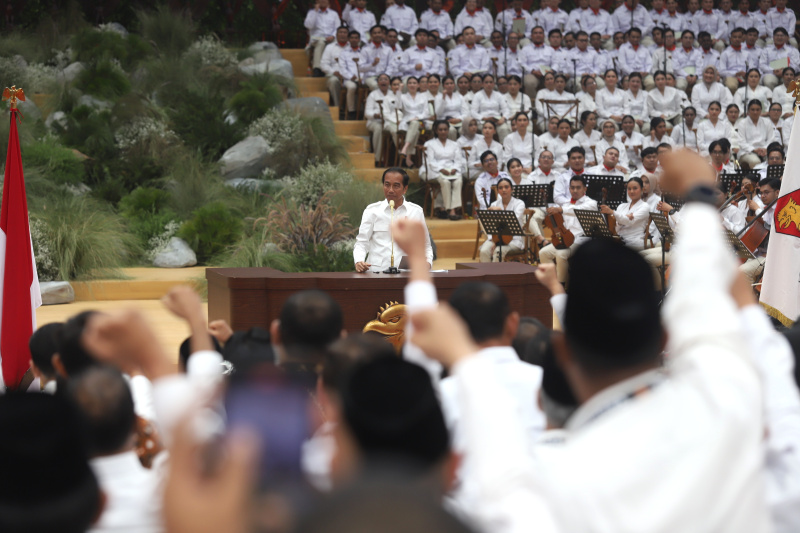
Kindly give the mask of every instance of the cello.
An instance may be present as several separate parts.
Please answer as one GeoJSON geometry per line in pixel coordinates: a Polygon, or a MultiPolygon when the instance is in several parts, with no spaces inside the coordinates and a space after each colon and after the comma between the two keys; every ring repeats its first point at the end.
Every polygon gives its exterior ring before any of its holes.
{"type": "Polygon", "coordinates": [[[549,213],[545,216],[544,225],[551,230],[552,234],[550,240],[552,245],[557,249],[569,249],[575,241],[575,238],[571,231],[565,227],[562,213],[549,213]]]}
{"type": "Polygon", "coordinates": [[[756,250],[762,246],[769,236],[770,231],[766,227],[763,220],[763,216],[774,206],[778,199],[777,198],[765,206],[763,210],[749,221],[737,236],[751,253],[755,254],[756,250]]]}
{"type": "MultiPolygon", "coordinates": [[[[611,214],[612,215],[603,215],[607,223],[609,230],[613,236],[617,236],[616,227],[616,220],[615,215],[611,214]]],[[[600,204],[601,206],[606,205],[607,207],[607,198],[608,190],[605,186],[602,189],[602,198],[600,204]]]]}
{"type": "MultiPolygon", "coordinates": [[[[497,245],[502,243],[502,246],[508,246],[511,242],[514,236],[510,235],[498,235],[496,234],[491,236],[492,241],[497,245]]],[[[490,206],[490,204],[487,196],[488,194],[486,189],[482,187],[482,193],[484,201],[487,206],[490,206]]]]}

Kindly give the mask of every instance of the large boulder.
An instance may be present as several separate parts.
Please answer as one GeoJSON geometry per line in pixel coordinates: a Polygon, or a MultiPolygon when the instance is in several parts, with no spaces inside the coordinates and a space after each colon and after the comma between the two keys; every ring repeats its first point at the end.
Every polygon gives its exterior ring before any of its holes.
{"type": "Polygon", "coordinates": [[[21,112],[25,118],[34,121],[34,122],[43,119],[41,111],[38,107],[33,100],[29,100],[23,101],[19,100],[18,103],[18,107],[21,112]]]}
{"type": "Polygon", "coordinates": [[[66,128],[68,123],[66,114],[62,111],[57,111],[50,114],[45,121],[45,126],[49,128],[53,128],[53,124],[57,124],[63,128],[66,128]]]}
{"type": "Polygon", "coordinates": [[[111,108],[112,104],[108,101],[96,98],[90,95],[84,94],[79,98],[78,103],[79,106],[86,106],[92,109],[101,111],[111,108]]]}
{"type": "Polygon", "coordinates": [[[107,31],[111,31],[116,33],[123,37],[127,37],[129,32],[127,30],[124,26],[116,22],[112,22],[104,25],[103,28],[107,31]]]}
{"type": "Polygon", "coordinates": [[[73,82],[82,71],[86,69],[82,62],[74,62],[69,65],[63,69],[63,73],[64,81],[68,83],[73,82]]]}
{"type": "Polygon", "coordinates": [[[153,261],[154,266],[161,268],[180,268],[193,266],[197,264],[197,259],[195,253],[184,240],[177,237],[172,237],[166,247],[157,254],[153,261]]]}
{"type": "Polygon", "coordinates": [[[293,79],[294,76],[292,64],[288,60],[282,59],[272,59],[268,64],[268,72],[272,74],[277,75],[284,77],[288,79],[293,79]]]}
{"type": "Polygon", "coordinates": [[[264,41],[255,42],[247,48],[252,51],[267,50],[279,50],[277,45],[275,43],[264,41]]]}
{"type": "Polygon", "coordinates": [[[276,49],[269,49],[267,50],[261,50],[254,53],[252,57],[255,63],[265,63],[277,60],[283,60],[281,53],[276,49]]]}
{"type": "Polygon", "coordinates": [[[73,302],[75,299],[75,294],[73,289],[69,282],[61,281],[53,281],[51,282],[40,282],[40,288],[42,299],[42,304],[45,305],[64,304],[73,302]]]}
{"type": "Polygon", "coordinates": [[[219,161],[223,178],[227,180],[239,178],[247,178],[258,177],[266,166],[271,152],[270,147],[265,139],[259,136],[252,136],[246,138],[227,150],[219,161]]]}
{"type": "Polygon", "coordinates": [[[237,189],[241,189],[249,191],[258,191],[268,182],[267,180],[252,178],[235,178],[226,181],[224,185],[237,189]]]}
{"type": "Polygon", "coordinates": [[[314,117],[318,117],[328,124],[332,131],[334,127],[327,101],[317,97],[303,97],[301,98],[294,98],[283,101],[280,105],[292,110],[304,116],[314,117]]]}
{"type": "Polygon", "coordinates": [[[267,72],[269,64],[267,63],[257,63],[253,62],[248,64],[239,64],[239,69],[244,73],[250,76],[258,74],[263,74],[267,72]]]}

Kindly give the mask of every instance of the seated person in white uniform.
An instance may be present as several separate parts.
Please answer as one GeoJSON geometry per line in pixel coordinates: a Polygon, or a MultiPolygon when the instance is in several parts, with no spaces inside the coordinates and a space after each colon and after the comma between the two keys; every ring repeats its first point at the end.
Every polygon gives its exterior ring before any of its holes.
{"type": "Polygon", "coordinates": [[[617,233],[626,246],[638,251],[644,250],[644,239],[647,226],[649,222],[649,205],[642,199],[643,189],[643,183],[640,177],[632,177],[627,184],[627,193],[630,201],[619,205],[616,210],[612,210],[608,205],[600,206],[600,211],[607,216],[615,218],[616,222],[617,233]]]}
{"type": "MultiPolygon", "coordinates": [[[[524,213],[525,205],[522,200],[512,196],[513,189],[513,185],[511,180],[507,178],[500,178],[497,184],[497,192],[498,198],[488,209],[491,211],[513,211],[518,219],[520,227],[524,227],[525,217],[524,213]]],[[[502,261],[510,251],[518,252],[524,249],[524,237],[520,236],[513,236],[508,244],[502,241],[495,243],[491,235],[487,235],[486,241],[481,245],[480,252],[480,262],[487,262],[502,261]],[[502,250],[501,257],[498,259],[498,248],[502,250]]]]}
{"type": "MultiPolygon", "coordinates": [[[[383,270],[391,265],[392,248],[394,252],[394,266],[398,266],[404,254],[402,250],[392,246],[391,229],[392,210],[391,203],[394,204],[394,218],[407,218],[421,221],[424,225],[425,219],[422,207],[405,200],[405,195],[408,189],[409,177],[405,170],[394,167],[386,170],[382,176],[383,191],[385,200],[371,204],[364,210],[353,253],[356,272],[366,272],[370,270],[383,270]]],[[[433,264],[433,253],[428,232],[426,232],[425,239],[426,258],[429,265],[433,264]]]]}

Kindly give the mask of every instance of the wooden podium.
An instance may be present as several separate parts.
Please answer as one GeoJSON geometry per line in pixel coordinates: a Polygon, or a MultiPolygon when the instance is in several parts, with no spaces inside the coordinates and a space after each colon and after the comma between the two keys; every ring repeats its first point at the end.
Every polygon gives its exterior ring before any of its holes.
{"type": "MultiPolygon", "coordinates": [[[[381,307],[390,302],[403,303],[407,274],[390,275],[367,273],[285,273],[269,268],[210,268],[205,270],[208,283],[208,306],[209,320],[224,319],[236,330],[244,330],[254,326],[268,328],[273,319],[278,318],[284,302],[294,292],[307,289],[326,290],[340,305],[344,315],[344,327],[351,332],[360,332],[369,321],[375,319],[381,307]]],[[[512,309],[524,316],[533,316],[552,328],[552,311],[549,301],[549,292],[536,279],[533,266],[514,262],[502,263],[479,263],[457,264],[456,270],[431,274],[440,300],[447,300],[455,289],[464,282],[485,281],[496,284],[505,291],[512,309]]]]}

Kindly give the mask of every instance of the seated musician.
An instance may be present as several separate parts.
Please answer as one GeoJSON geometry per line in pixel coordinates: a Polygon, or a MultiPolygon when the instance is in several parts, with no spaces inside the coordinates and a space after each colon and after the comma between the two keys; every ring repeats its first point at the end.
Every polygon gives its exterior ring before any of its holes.
{"type": "MultiPolygon", "coordinates": [[[[659,269],[662,265],[662,255],[663,253],[664,269],[670,262],[670,252],[668,248],[662,252],[663,243],[660,234],[655,226],[655,223],[651,223],[649,231],[655,245],[653,248],[644,249],[640,253],[651,267],[653,271],[656,289],[661,291],[661,273],[659,269]]],[[[665,202],[660,200],[653,211],[657,211],[663,213],[666,217],[673,232],[677,231],[680,219],[680,212],[670,205],[665,202]]]]}
{"type": "Polygon", "coordinates": [[[583,175],[585,170],[585,150],[579,146],[575,146],[568,151],[568,165],[566,170],[555,180],[554,187],[554,202],[560,205],[569,202],[571,198],[570,183],[572,177],[576,176],[583,175]]]}
{"type": "Polygon", "coordinates": [[[627,246],[635,250],[644,250],[645,233],[649,220],[649,205],[642,199],[643,189],[643,183],[641,178],[635,177],[629,180],[627,184],[627,194],[630,201],[619,205],[615,211],[607,205],[600,206],[600,211],[609,217],[614,217],[616,221],[617,234],[627,246]]]}
{"type": "Polygon", "coordinates": [[[752,193],[743,193],[744,197],[738,201],[737,206],[745,217],[753,216],[762,209],[764,205],[758,192],[759,181],[755,176],[749,175],[743,175],[741,183],[741,187],[744,188],[749,187],[752,191],[752,193]]]}
{"type": "Polygon", "coordinates": [[[604,153],[602,163],[588,169],[587,168],[587,173],[591,175],[616,176],[623,177],[624,173],[619,169],[619,149],[613,146],[607,148],[604,153]]]}
{"type": "Polygon", "coordinates": [[[558,249],[551,243],[547,243],[540,251],[539,255],[541,263],[555,263],[558,280],[565,284],[568,278],[568,259],[575,249],[589,239],[584,233],[574,212],[575,209],[598,211],[597,202],[586,195],[587,187],[585,178],[579,175],[575,175],[570,179],[569,188],[571,199],[559,207],[550,207],[547,211],[548,215],[562,214],[565,228],[571,232],[575,239],[573,244],[569,248],[558,249]]]}
{"type": "Polygon", "coordinates": [[[760,175],[760,179],[766,178],[768,169],[769,166],[778,165],[785,165],[785,157],[783,148],[780,143],[774,142],[769,145],[767,149],[767,160],[754,168],[754,170],[758,170],[760,175]]]}
{"type": "MultiPolygon", "coordinates": [[[[398,266],[404,254],[397,246],[393,246],[390,227],[392,215],[390,201],[394,201],[394,219],[407,218],[418,220],[425,224],[424,212],[420,206],[405,200],[405,195],[408,189],[409,177],[405,170],[396,167],[385,170],[382,176],[383,191],[385,200],[371,204],[365,208],[353,252],[356,271],[362,273],[371,270],[382,270],[390,266],[392,253],[394,253],[394,266],[398,266]]],[[[426,258],[430,266],[433,262],[433,253],[428,232],[425,237],[426,258]]]]}
{"type": "Polygon", "coordinates": [[[501,178],[511,179],[508,173],[498,170],[498,159],[496,154],[490,150],[485,150],[480,157],[480,161],[483,166],[484,171],[478,177],[475,182],[474,188],[477,201],[477,209],[488,209],[490,205],[491,191],[491,187],[496,185],[501,178]]]}
{"type": "Polygon", "coordinates": [[[720,139],[711,142],[708,149],[711,160],[711,164],[718,178],[721,173],[734,173],[736,170],[729,157],[730,153],[730,142],[726,139],[720,139]]]}
{"type": "MultiPolygon", "coordinates": [[[[754,253],[755,257],[748,260],[742,264],[739,268],[745,275],[751,283],[755,283],[762,275],[766,259],[769,236],[767,233],[766,238],[754,253]]],[[[761,200],[766,207],[769,204],[779,197],[781,182],[778,178],[768,178],[759,182],[761,200]]],[[[775,207],[774,205],[765,213],[765,206],[756,212],[756,216],[761,215],[761,219],[764,223],[767,230],[771,229],[772,222],[775,215],[775,207]]]]}
{"type": "MultiPolygon", "coordinates": [[[[525,203],[521,200],[512,196],[513,186],[510,178],[499,178],[497,185],[497,190],[498,198],[488,209],[494,211],[513,211],[517,217],[520,227],[524,227],[525,217],[524,213],[525,207],[525,203]]],[[[498,259],[496,250],[499,243],[494,242],[492,235],[487,235],[486,241],[481,245],[480,252],[480,262],[492,262],[504,259],[507,254],[512,251],[521,251],[524,247],[524,238],[521,236],[514,236],[508,243],[502,242],[502,257],[498,259]]]]}
{"type": "Polygon", "coordinates": [[[735,234],[738,234],[744,227],[746,222],[744,216],[737,206],[735,206],[731,203],[723,209],[721,208],[728,198],[726,195],[722,184],[718,182],[716,190],[717,194],[717,207],[721,209],[720,213],[722,217],[723,226],[735,234]]]}
{"type": "Polygon", "coordinates": [[[655,147],[649,147],[642,150],[641,155],[641,166],[632,172],[631,172],[630,177],[640,177],[645,176],[658,178],[661,173],[661,169],[659,165],[658,152],[655,147]]]}

